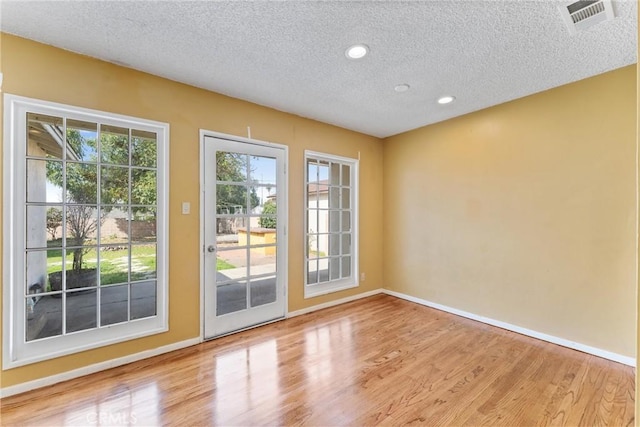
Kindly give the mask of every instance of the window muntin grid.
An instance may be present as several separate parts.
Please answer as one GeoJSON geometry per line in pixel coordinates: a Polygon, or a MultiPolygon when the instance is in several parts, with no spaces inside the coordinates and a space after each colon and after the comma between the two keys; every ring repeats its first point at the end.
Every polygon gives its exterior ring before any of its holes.
{"type": "Polygon", "coordinates": [[[356,263],[357,257],[355,233],[356,229],[357,161],[332,156],[307,153],[305,157],[305,238],[305,292],[309,295],[324,293],[357,285],[356,276],[356,263]]]}

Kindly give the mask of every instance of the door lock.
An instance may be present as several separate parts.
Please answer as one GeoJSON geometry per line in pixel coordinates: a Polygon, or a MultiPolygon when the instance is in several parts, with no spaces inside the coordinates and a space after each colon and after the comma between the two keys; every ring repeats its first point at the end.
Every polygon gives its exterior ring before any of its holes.
{"type": "Polygon", "coordinates": [[[210,254],[211,253],[215,252],[216,249],[215,248],[213,245],[209,245],[207,248],[207,250],[210,254]]]}

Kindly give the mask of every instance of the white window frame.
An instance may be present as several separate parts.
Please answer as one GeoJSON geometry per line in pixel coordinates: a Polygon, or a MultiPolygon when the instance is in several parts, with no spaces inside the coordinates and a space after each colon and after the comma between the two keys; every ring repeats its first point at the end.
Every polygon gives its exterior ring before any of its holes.
{"type": "Polygon", "coordinates": [[[9,369],[61,356],[168,331],[168,234],[169,124],[13,95],[4,94],[3,170],[3,370],[9,369]],[[25,337],[26,323],[24,311],[24,288],[25,262],[24,255],[26,248],[24,208],[26,196],[26,124],[27,112],[63,117],[153,132],[157,134],[157,236],[156,273],[157,277],[156,316],[121,323],[27,342],[25,337]]]}
{"type": "Polygon", "coordinates": [[[339,156],[307,150],[305,150],[304,155],[304,244],[303,252],[304,256],[304,297],[305,299],[327,294],[347,289],[354,288],[359,286],[359,251],[358,244],[359,240],[358,235],[359,213],[359,160],[357,159],[339,156]],[[309,204],[307,183],[309,182],[307,160],[315,160],[332,162],[336,162],[349,165],[351,167],[350,192],[350,202],[352,215],[351,220],[351,274],[348,278],[344,278],[313,284],[308,284],[308,258],[307,249],[309,232],[307,211],[309,204]]]}

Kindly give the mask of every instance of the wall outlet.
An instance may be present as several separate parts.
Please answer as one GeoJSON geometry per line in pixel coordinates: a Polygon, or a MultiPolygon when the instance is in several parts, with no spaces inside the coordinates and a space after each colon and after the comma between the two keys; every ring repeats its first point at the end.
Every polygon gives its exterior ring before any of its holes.
{"type": "Polygon", "coordinates": [[[360,282],[364,282],[366,278],[366,276],[364,272],[363,271],[360,275],[360,282]]]}

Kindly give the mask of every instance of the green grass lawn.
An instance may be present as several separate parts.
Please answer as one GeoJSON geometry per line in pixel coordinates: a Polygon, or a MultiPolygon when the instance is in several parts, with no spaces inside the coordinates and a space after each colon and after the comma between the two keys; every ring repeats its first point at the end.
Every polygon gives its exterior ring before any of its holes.
{"type": "MultiPolygon", "coordinates": [[[[129,249],[118,249],[116,250],[101,250],[100,255],[100,284],[105,285],[129,282],[129,249]]],[[[131,281],[140,280],[156,277],[156,245],[133,245],[131,256],[131,281]]],[[[62,249],[49,249],[47,253],[47,274],[62,271],[62,249]]],[[[97,269],[97,250],[93,248],[85,252],[83,259],[83,268],[90,269],[97,269]]],[[[217,257],[217,271],[235,268],[235,266],[217,257]]],[[[68,250],[65,265],[67,270],[72,269],[73,259],[73,252],[68,250]]],[[[59,248],[60,244],[55,241],[49,247],[59,248]]]]}
{"type": "MultiPolygon", "coordinates": [[[[100,251],[100,284],[105,285],[119,283],[125,283],[129,281],[129,249],[118,249],[116,250],[104,250],[100,251]]],[[[133,245],[131,253],[131,281],[140,280],[156,277],[156,245],[133,245]]],[[[47,251],[47,274],[62,271],[62,250],[61,249],[47,251]]],[[[96,249],[92,248],[85,252],[83,258],[83,268],[90,269],[96,269],[98,262],[96,249]]],[[[73,262],[73,252],[68,250],[65,262],[65,266],[66,270],[71,270],[73,262]]]]}
{"type": "Polygon", "coordinates": [[[218,271],[222,270],[235,268],[235,266],[220,258],[217,258],[217,269],[218,271]]]}

